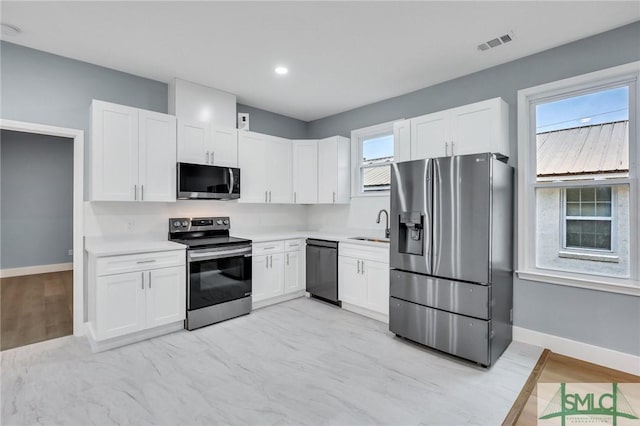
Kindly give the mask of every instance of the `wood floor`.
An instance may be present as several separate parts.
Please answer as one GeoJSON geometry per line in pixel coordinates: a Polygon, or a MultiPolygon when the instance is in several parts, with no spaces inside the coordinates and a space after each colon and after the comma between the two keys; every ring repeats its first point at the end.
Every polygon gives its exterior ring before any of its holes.
{"type": "Polygon", "coordinates": [[[511,410],[503,422],[503,426],[512,425],[537,425],[537,383],[640,383],[640,376],[630,374],[555,353],[545,349],[533,370],[511,410]]]}
{"type": "Polygon", "coordinates": [[[0,279],[0,297],[1,313],[0,350],[4,350],[72,334],[73,330],[72,312],[73,308],[73,284],[72,271],[59,272],[6,278],[0,279]]]}

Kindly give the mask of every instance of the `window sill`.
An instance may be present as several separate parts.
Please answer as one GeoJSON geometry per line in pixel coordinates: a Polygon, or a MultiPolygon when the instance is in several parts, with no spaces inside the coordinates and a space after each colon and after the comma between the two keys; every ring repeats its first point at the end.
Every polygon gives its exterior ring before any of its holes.
{"type": "Polygon", "coordinates": [[[569,251],[559,251],[558,257],[562,258],[566,258],[592,261],[614,263],[619,263],[619,258],[617,255],[598,253],[577,252],[569,251]]]}
{"type": "Polygon", "coordinates": [[[550,271],[532,270],[522,271],[520,270],[516,272],[519,279],[534,281],[545,283],[568,286],[612,293],[622,294],[640,297],[640,281],[622,278],[611,278],[564,273],[556,271],[550,271]]]}
{"type": "Polygon", "coordinates": [[[352,194],[351,198],[359,198],[380,197],[390,197],[390,191],[384,191],[386,192],[372,193],[366,193],[352,194]]]}

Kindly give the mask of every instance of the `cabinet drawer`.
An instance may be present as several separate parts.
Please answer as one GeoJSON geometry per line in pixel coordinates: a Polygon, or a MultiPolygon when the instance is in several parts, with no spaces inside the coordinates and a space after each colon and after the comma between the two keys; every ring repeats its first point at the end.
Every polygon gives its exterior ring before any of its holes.
{"type": "Polygon", "coordinates": [[[477,284],[473,284],[432,277],[395,270],[390,270],[390,295],[396,298],[439,309],[482,319],[489,319],[489,307],[491,287],[477,284]]]}
{"type": "Polygon", "coordinates": [[[100,276],[162,268],[176,266],[183,266],[186,262],[185,250],[172,250],[174,251],[157,252],[129,255],[102,257],[97,259],[96,266],[97,275],[100,276]]]}
{"type": "Polygon", "coordinates": [[[254,256],[283,252],[285,246],[284,241],[270,241],[272,242],[254,243],[252,245],[252,252],[254,256]]]}
{"type": "Polygon", "coordinates": [[[301,250],[304,248],[305,244],[303,239],[295,239],[293,240],[286,240],[285,243],[285,251],[296,251],[301,250]]]}
{"type": "Polygon", "coordinates": [[[356,244],[340,243],[339,246],[339,255],[364,260],[369,260],[389,264],[389,248],[380,248],[356,244]]]}

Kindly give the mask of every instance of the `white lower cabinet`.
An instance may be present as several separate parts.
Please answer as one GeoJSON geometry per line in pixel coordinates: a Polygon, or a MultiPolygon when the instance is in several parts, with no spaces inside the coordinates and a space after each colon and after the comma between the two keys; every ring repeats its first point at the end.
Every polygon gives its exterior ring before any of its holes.
{"type": "Polygon", "coordinates": [[[97,256],[89,253],[89,301],[89,321],[90,337],[94,350],[106,349],[150,337],[164,326],[173,324],[180,329],[186,313],[186,281],[185,254],[184,249],[154,253],[129,254],[113,256],[97,256]],[[107,344],[99,345],[99,343],[112,340],[107,344]]]}
{"type": "Polygon", "coordinates": [[[339,298],[342,302],[342,308],[383,321],[388,322],[389,296],[389,265],[388,260],[389,250],[385,248],[340,244],[338,262],[338,284],[339,298]]]}
{"type": "Polygon", "coordinates": [[[305,287],[304,272],[304,257],[303,252],[304,240],[295,239],[260,243],[253,243],[252,280],[252,300],[254,308],[268,305],[299,296],[305,287]]]}

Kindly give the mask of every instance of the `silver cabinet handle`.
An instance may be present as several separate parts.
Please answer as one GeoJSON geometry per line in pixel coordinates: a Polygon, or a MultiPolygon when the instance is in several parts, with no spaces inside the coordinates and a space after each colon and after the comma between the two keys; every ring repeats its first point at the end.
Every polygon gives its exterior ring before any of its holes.
{"type": "Polygon", "coordinates": [[[206,163],[209,164],[209,151],[206,151],[206,163]]]}
{"type": "Polygon", "coordinates": [[[295,190],[293,194],[294,201],[293,199],[294,203],[294,205],[297,201],[295,200],[297,199],[295,190]]]}
{"type": "Polygon", "coordinates": [[[269,203],[273,202],[272,201],[272,196],[271,198],[272,193],[271,195],[271,190],[269,190],[269,203]]]}
{"type": "Polygon", "coordinates": [[[268,264],[269,266],[268,260],[268,258],[269,260],[268,255],[265,260],[265,269],[268,269],[268,264]]]}
{"type": "Polygon", "coordinates": [[[137,185],[134,184],[134,200],[138,201],[137,200],[137,185]]]}
{"type": "Polygon", "coordinates": [[[148,286],[150,290],[152,286],[151,273],[149,270],[148,277],[148,286]]]}
{"type": "Polygon", "coordinates": [[[335,192],[331,193],[333,194],[333,203],[337,202],[336,201],[336,194],[335,192]]]}
{"type": "Polygon", "coordinates": [[[144,272],[141,272],[141,279],[142,277],[141,284],[141,289],[144,290],[144,272]]]}
{"type": "Polygon", "coordinates": [[[451,155],[454,156],[454,143],[455,142],[451,141],[451,155]]]}
{"type": "Polygon", "coordinates": [[[289,253],[287,253],[286,256],[286,263],[288,267],[289,264],[289,253]]]}
{"type": "Polygon", "coordinates": [[[268,201],[268,191],[265,191],[265,203],[269,202],[268,201]]]}
{"type": "Polygon", "coordinates": [[[360,274],[360,260],[358,260],[357,263],[357,273],[360,274]]]}
{"type": "Polygon", "coordinates": [[[364,269],[365,264],[364,261],[360,261],[362,262],[361,265],[361,272],[364,276],[365,271],[365,267],[364,269]]]}
{"type": "Polygon", "coordinates": [[[211,163],[213,166],[214,162],[214,151],[211,151],[210,161],[210,165],[211,163]]]}
{"type": "Polygon", "coordinates": [[[445,156],[448,156],[448,142],[445,142],[445,156]]]}
{"type": "Polygon", "coordinates": [[[155,259],[151,259],[149,260],[143,260],[135,262],[138,264],[152,263],[157,261],[155,259]]]}
{"type": "Polygon", "coordinates": [[[144,185],[141,185],[141,200],[144,200],[144,185]]]}

